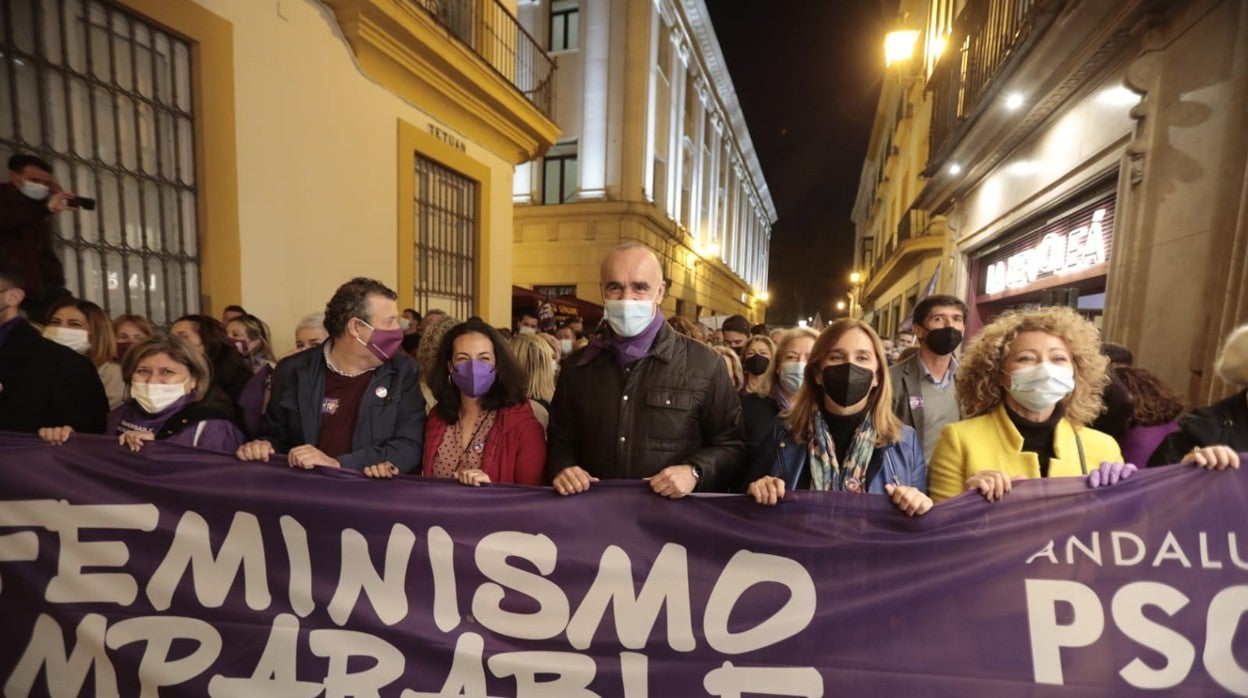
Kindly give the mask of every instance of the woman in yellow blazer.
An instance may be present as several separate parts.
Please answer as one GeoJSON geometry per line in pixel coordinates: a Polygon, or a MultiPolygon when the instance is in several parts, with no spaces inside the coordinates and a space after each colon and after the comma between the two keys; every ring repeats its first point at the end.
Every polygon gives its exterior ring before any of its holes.
{"type": "Polygon", "coordinates": [[[929,466],[929,495],[937,502],[969,490],[977,490],[992,502],[1010,491],[1012,479],[1087,475],[1091,487],[1115,484],[1137,470],[1133,464],[1123,464],[1120,448],[1114,438],[1088,427],[1100,411],[1102,390],[1107,381],[1107,360],[1100,352],[1099,331],[1073,310],[1059,306],[1005,313],[981,330],[968,347],[956,376],[959,402],[967,419],[947,425],[941,432],[929,466]]]}

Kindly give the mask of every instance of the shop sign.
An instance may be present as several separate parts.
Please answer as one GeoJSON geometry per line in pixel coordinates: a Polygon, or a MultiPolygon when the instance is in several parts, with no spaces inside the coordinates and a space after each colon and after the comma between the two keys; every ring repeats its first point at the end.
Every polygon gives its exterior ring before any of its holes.
{"type": "Polygon", "coordinates": [[[1075,274],[1105,263],[1107,259],[1105,220],[1108,215],[1112,215],[1112,203],[1093,211],[1089,222],[1085,215],[1078,218],[1085,222],[1070,230],[1057,229],[1045,234],[1038,243],[1026,247],[988,265],[985,274],[985,293],[990,295],[1025,287],[1044,279],[1075,274]]]}

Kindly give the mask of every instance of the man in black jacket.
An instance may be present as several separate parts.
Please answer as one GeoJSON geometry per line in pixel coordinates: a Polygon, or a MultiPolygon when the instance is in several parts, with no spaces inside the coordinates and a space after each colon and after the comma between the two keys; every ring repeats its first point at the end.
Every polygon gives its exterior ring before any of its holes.
{"type": "Polygon", "coordinates": [[[0,185],[0,255],[7,256],[23,278],[26,295],[21,308],[36,322],[44,322],[46,309],[59,300],[69,297],[62,263],[55,251],[51,217],[55,213],[68,210],[74,195],[61,189],[52,178],[52,165],[30,154],[15,154],[8,160],[9,182],[0,185]]]}
{"type": "Polygon", "coordinates": [[[77,432],[103,433],[108,410],[108,401],[97,370],[87,358],[68,348],[44,338],[38,331],[19,316],[19,308],[25,296],[22,277],[0,253],[0,429],[33,433],[44,427],[69,425],[77,432]]]}
{"type": "Polygon", "coordinates": [[[320,346],[282,359],[272,374],[272,391],[257,440],[241,445],[235,455],[244,461],[266,461],[273,453],[286,453],[289,465],[307,469],[315,466],[347,468],[382,478],[399,473],[419,472],[423,454],[425,412],[416,363],[399,349],[403,338],[395,292],[374,279],[356,278],[340,286],[326,306],[324,326],[332,339],[320,346]]]}
{"type": "Polygon", "coordinates": [[[548,440],[546,476],[561,495],[584,492],[599,478],[645,478],[655,493],[676,499],[694,491],[727,491],[741,484],[744,454],[740,401],[720,358],[707,347],[670,329],[659,309],[665,291],[660,263],[652,250],[638,243],[627,243],[614,249],[602,262],[601,281],[608,328],[563,363],[552,404],[548,440]]]}

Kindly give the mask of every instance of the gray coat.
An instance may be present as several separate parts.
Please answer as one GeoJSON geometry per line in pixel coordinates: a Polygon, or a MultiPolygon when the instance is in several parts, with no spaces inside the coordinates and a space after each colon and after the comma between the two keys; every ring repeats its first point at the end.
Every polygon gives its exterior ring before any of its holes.
{"type": "MultiPolygon", "coordinates": [[[[913,406],[922,403],[921,383],[923,376],[923,368],[920,364],[921,359],[917,350],[910,357],[889,367],[890,379],[893,390],[893,411],[905,425],[911,426],[915,431],[921,444],[928,444],[927,439],[936,439],[939,434],[924,434],[924,421],[921,416],[916,419],[913,406]]],[[[961,410],[959,405],[959,415],[961,410]]]]}

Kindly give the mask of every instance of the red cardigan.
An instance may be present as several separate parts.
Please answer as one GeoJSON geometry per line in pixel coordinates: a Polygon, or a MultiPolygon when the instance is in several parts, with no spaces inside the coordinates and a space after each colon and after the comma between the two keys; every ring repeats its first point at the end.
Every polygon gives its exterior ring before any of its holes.
{"type": "MultiPolygon", "coordinates": [[[[494,483],[542,485],[546,451],[544,430],[536,419],[529,403],[525,402],[500,409],[486,441],[482,461],[482,469],[494,483]]],[[[438,414],[436,408],[427,416],[422,474],[427,477],[432,475],[434,459],[449,426],[438,414]]]]}

